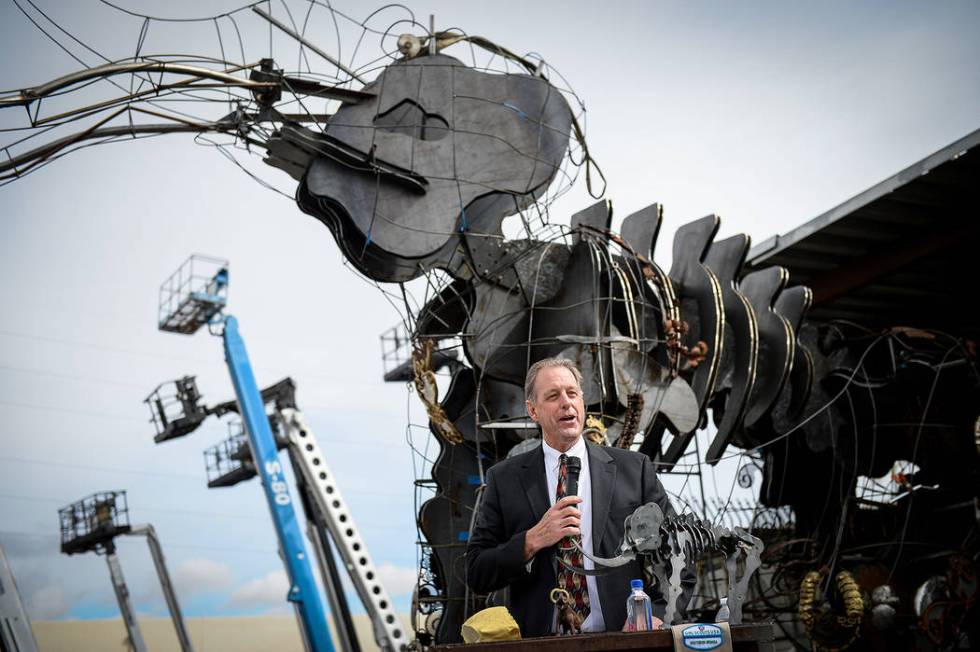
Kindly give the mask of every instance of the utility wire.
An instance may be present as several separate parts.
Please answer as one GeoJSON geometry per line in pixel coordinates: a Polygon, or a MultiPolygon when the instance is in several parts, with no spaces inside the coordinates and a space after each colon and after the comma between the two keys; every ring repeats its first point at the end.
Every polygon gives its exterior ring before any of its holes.
{"type": "Polygon", "coordinates": [[[149,422],[149,419],[119,414],[89,410],[37,404],[24,402],[0,400],[0,406],[23,408],[49,412],[57,412],[103,419],[109,419],[125,421],[137,422],[145,424],[149,422]]]}
{"type": "MultiPolygon", "coordinates": [[[[253,548],[232,545],[210,546],[197,544],[177,543],[166,541],[166,548],[177,548],[211,550],[226,552],[230,551],[266,555],[278,555],[277,551],[273,549],[253,548]]],[[[7,530],[0,530],[0,537],[12,536],[51,539],[60,541],[60,536],[56,534],[7,530]]]]}
{"type": "MultiPolygon", "coordinates": [[[[183,361],[213,367],[225,367],[220,357],[208,358],[162,354],[144,350],[115,347],[98,343],[35,334],[0,328],[0,335],[5,336],[44,342],[50,342],[74,347],[89,348],[108,352],[162,359],[170,361],[183,361]]],[[[343,375],[332,376],[299,370],[297,374],[303,378],[343,383],[345,387],[351,387],[351,380],[343,375]]],[[[267,375],[281,375],[280,371],[268,367],[256,366],[256,370],[267,375]]],[[[371,383],[361,383],[362,387],[376,387],[371,383]]],[[[15,370],[19,369],[12,367],[0,367],[15,370]]],[[[104,381],[114,383],[123,381],[104,381]]]]}
{"type": "Polygon", "coordinates": [[[0,456],[0,462],[29,464],[54,467],[113,473],[118,473],[151,477],[188,478],[203,481],[207,480],[205,474],[193,474],[174,471],[158,471],[117,467],[71,463],[12,456],[0,456]]]}
{"type": "Polygon", "coordinates": [[[137,356],[149,357],[171,361],[176,360],[193,362],[199,364],[218,364],[218,359],[207,359],[158,353],[110,346],[97,343],[27,333],[6,329],[0,329],[0,335],[22,339],[61,344],[76,347],[81,347],[115,353],[120,353],[137,356]]]}
{"type": "MultiPolygon", "coordinates": [[[[137,508],[133,508],[129,511],[168,513],[209,518],[236,519],[265,522],[269,519],[267,510],[259,509],[253,514],[193,510],[159,507],[147,507],[142,505],[137,508]]],[[[72,499],[59,499],[48,497],[36,497],[13,494],[0,494],[0,499],[53,504],[64,506],[71,504],[76,501],[72,499]]],[[[359,519],[359,525],[362,529],[399,530],[403,529],[390,524],[372,523],[369,519],[366,523],[359,519]]],[[[387,497],[397,494],[378,492],[366,492],[387,497]]],[[[348,491],[347,494],[365,493],[348,491]]]]}
{"type": "MultiPolygon", "coordinates": [[[[1,456],[0,462],[15,463],[23,463],[36,465],[113,473],[120,473],[145,476],[184,478],[202,481],[207,479],[204,474],[194,474],[175,472],[166,472],[126,468],[68,463],[13,456],[1,456]]],[[[385,492],[365,490],[356,490],[344,489],[344,494],[395,497],[400,497],[404,494],[398,492],[385,492]]]]}

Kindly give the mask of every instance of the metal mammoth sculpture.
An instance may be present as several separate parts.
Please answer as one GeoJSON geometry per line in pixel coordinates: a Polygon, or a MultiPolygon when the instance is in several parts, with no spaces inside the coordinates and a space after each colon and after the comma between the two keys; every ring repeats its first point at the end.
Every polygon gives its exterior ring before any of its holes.
{"type": "MultiPolygon", "coordinates": [[[[570,217],[569,228],[513,240],[503,237],[502,220],[532,206],[558,175],[576,130],[571,110],[562,94],[544,77],[532,74],[493,74],[476,70],[445,54],[432,54],[397,61],[359,91],[371,97],[341,106],[320,131],[286,124],[268,140],[269,163],[290,171],[299,182],[297,200],[301,208],[324,223],[354,266],[372,280],[400,283],[425,275],[436,290],[412,320],[413,360],[392,379],[414,380],[442,449],[432,469],[436,495],[421,506],[418,519],[430,553],[429,599],[442,607],[435,640],[455,640],[469,608],[462,560],[485,469],[535,433],[524,418],[523,378],[528,365],[543,357],[560,356],[574,360],[584,372],[584,395],[594,440],[607,445],[638,448],[669,469],[685,452],[710,403],[720,429],[708,457],[718,460],[731,440],[748,447],[770,437],[769,415],[783,392],[788,392],[795,351],[795,331],[810,301],[806,288],[785,289],[787,272],[775,268],[740,278],[750,241],[744,235],[713,243],[720,221],[712,215],[681,227],[674,238],[674,264],[666,273],[651,260],[663,214],[656,204],[625,218],[619,233],[611,231],[611,205],[603,200],[570,217]],[[451,383],[441,400],[433,373],[459,341],[464,356],[453,360],[451,383]]],[[[787,411],[800,411],[808,389],[797,382],[787,411]]]]}

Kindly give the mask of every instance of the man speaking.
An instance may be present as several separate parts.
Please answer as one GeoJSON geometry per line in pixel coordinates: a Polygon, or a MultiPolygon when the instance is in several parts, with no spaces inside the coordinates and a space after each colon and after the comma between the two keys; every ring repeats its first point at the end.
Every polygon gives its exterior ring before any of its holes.
{"type": "Polygon", "coordinates": [[[542,429],[542,447],[500,462],[488,469],[484,493],[466,555],[468,586],[479,594],[510,587],[510,610],[525,637],[542,636],[556,632],[556,607],[549,597],[555,588],[567,591],[569,605],[584,632],[620,630],[626,619],[626,600],[630,593],[630,579],[643,577],[641,566],[635,561],[600,576],[586,576],[568,571],[556,559],[556,553],[573,566],[592,568],[592,562],[575,551],[570,541],[577,540],[587,553],[603,557],[615,557],[624,533],[624,521],[638,506],[655,501],[667,515],[674,512],[647,456],[626,450],[595,445],[582,438],[585,415],[580,372],[568,359],[548,358],[533,364],[526,374],[525,393],[528,414],[542,429]],[[579,468],[577,496],[568,491],[579,468]]]}

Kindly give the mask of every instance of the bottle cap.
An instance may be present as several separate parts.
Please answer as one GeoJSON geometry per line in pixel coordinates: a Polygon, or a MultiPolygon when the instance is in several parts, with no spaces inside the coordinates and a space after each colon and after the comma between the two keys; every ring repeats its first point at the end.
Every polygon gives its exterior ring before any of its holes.
{"type": "Polygon", "coordinates": [[[630,583],[631,585],[631,589],[638,589],[642,590],[643,588],[643,584],[644,584],[642,579],[632,579],[630,583]]]}

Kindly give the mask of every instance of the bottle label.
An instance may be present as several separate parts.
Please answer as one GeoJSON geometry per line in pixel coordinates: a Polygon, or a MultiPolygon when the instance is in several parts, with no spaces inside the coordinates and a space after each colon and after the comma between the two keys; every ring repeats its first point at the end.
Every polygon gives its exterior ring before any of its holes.
{"type": "Polygon", "coordinates": [[[681,630],[681,636],[683,649],[702,651],[715,650],[723,645],[725,638],[722,629],[714,625],[708,624],[695,624],[686,627],[681,630]]]}

